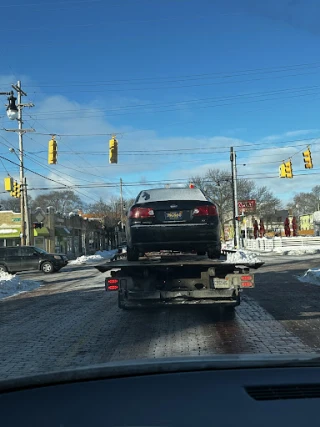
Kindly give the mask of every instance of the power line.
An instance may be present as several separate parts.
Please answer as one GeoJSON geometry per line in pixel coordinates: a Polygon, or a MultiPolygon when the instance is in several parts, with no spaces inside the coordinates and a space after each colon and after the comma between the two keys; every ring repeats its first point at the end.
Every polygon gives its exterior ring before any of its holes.
{"type": "Polygon", "coordinates": [[[229,78],[243,76],[241,75],[271,73],[287,71],[293,71],[297,68],[317,68],[320,66],[320,62],[314,62],[310,63],[287,65],[270,67],[239,70],[232,72],[225,71],[221,72],[202,73],[182,75],[177,76],[153,77],[145,76],[140,78],[122,79],[116,79],[101,81],[97,81],[93,82],[89,81],[82,81],[74,82],[74,80],[65,82],[64,84],[59,83],[53,84],[44,84],[32,85],[28,85],[29,88],[59,87],[72,86],[95,86],[120,84],[142,82],[150,81],[150,83],[166,83],[182,81],[193,79],[203,79],[212,76],[212,78],[229,78]]]}
{"type": "Polygon", "coordinates": [[[167,103],[149,103],[129,105],[116,108],[98,108],[72,109],[40,112],[32,116],[38,119],[44,116],[50,116],[51,119],[54,114],[76,113],[79,118],[79,113],[84,112],[92,112],[95,116],[97,112],[109,112],[148,107],[168,107],[182,105],[186,105],[200,102],[221,101],[231,100],[246,97],[250,98],[261,97],[271,95],[275,95],[285,93],[290,93],[301,92],[310,90],[319,89],[320,87],[319,85],[314,85],[312,86],[297,87],[291,88],[281,89],[269,91],[259,92],[252,92],[242,93],[234,95],[222,97],[214,97],[196,98],[194,99],[167,103]]]}
{"type": "MultiPolygon", "coordinates": [[[[276,97],[261,99],[256,99],[245,101],[240,101],[237,103],[228,103],[208,105],[202,106],[197,105],[191,106],[195,109],[207,109],[221,107],[252,103],[274,101],[274,100],[285,99],[299,98],[301,97],[312,96],[320,94],[320,92],[313,92],[309,93],[304,93],[295,95],[291,95],[280,97],[276,97]]],[[[141,111],[133,112],[131,111],[123,113],[113,114],[108,114],[108,117],[125,116],[129,115],[150,114],[166,113],[168,112],[181,111],[181,108],[173,108],[169,109],[150,111],[141,111]]],[[[40,118],[35,118],[40,121],[51,119],[49,120],[70,120],[69,117],[45,117],[40,118]]],[[[77,118],[83,118],[85,119],[93,117],[96,118],[98,113],[94,113],[90,115],[80,116],[78,114],[77,118]]],[[[100,117],[104,117],[103,113],[100,117]]]]}

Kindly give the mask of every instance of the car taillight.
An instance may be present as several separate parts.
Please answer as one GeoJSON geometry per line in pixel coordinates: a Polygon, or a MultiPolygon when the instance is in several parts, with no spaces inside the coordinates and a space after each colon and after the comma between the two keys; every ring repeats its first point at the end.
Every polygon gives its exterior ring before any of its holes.
{"type": "Polygon", "coordinates": [[[204,206],[199,206],[194,209],[193,214],[195,216],[217,216],[218,214],[217,210],[215,205],[202,205],[204,206]]]}
{"type": "Polygon", "coordinates": [[[106,290],[113,291],[115,291],[119,289],[119,280],[114,278],[111,278],[106,280],[106,290]]]}
{"type": "Polygon", "coordinates": [[[152,208],[144,207],[139,207],[131,209],[129,216],[131,218],[139,219],[140,218],[150,218],[156,216],[154,215],[154,211],[152,208]]]}

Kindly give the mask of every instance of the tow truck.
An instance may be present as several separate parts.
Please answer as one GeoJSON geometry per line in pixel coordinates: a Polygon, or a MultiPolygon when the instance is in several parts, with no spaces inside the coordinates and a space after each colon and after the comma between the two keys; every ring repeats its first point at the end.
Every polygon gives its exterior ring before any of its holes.
{"type": "Polygon", "coordinates": [[[128,262],[122,255],[117,255],[107,263],[94,266],[101,272],[109,272],[110,276],[105,278],[105,287],[106,291],[118,292],[118,306],[122,309],[129,309],[163,305],[196,304],[206,304],[219,305],[231,311],[241,303],[241,290],[255,287],[253,271],[262,266],[263,262],[250,263],[242,262],[238,264],[229,262],[225,259],[212,260],[206,257],[193,254],[171,253],[160,252],[148,254],[137,261],[128,262]]]}

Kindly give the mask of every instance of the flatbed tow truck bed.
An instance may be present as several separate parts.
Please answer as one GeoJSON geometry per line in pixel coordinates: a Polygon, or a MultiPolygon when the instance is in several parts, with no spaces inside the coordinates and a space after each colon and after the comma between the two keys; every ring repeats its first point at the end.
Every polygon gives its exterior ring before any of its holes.
{"type": "Polygon", "coordinates": [[[213,260],[206,257],[189,254],[150,254],[134,262],[130,262],[124,259],[117,260],[117,254],[113,259],[106,263],[95,265],[95,268],[102,272],[110,271],[111,276],[105,279],[105,285],[106,291],[118,291],[118,306],[123,309],[160,305],[195,304],[211,304],[223,306],[231,309],[240,304],[240,294],[243,288],[254,288],[254,275],[251,271],[262,266],[264,262],[254,263],[230,263],[225,260],[213,260]]]}

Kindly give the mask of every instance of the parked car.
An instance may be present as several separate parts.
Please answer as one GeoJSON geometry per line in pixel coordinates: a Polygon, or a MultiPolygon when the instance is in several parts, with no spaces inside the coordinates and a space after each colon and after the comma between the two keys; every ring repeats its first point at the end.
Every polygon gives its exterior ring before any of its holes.
{"type": "Polygon", "coordinates": [[[0,247],[0,272],[3,271],[11,273],[27,270],[41,270],[42,272],[47,274],[59,271],[63,267],[68,264],[68,258],[63,254],[50,254],[43,250],[34,246],[15,246],[11,247],[0,247]]]}
{"type": "Polygon", "coordinates": [[[200,255],[208,254],[208,258],[219,258],[221,253],[220,230],[218,210],[215,204],[209,201],[200,189],[194,188],[163,188],[140,191],[134,203],[128,211],[126,231],[127,245],[127,260],[132,261],[137,261],[140,255],[149,252],[163,250],[172,250],[184,252],[195,251],[200,255]]]}

